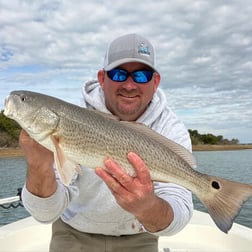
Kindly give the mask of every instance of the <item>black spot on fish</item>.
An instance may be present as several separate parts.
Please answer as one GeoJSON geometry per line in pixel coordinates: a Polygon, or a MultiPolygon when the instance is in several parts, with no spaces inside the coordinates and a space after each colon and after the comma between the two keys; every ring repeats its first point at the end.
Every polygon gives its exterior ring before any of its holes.
{"type": "Polygon", "coordinates": [[[212,181],[212,186],[213,188],[218,190],[219,188],[220,190],[220,186],[218,182],[216,181],[212,181]]]}

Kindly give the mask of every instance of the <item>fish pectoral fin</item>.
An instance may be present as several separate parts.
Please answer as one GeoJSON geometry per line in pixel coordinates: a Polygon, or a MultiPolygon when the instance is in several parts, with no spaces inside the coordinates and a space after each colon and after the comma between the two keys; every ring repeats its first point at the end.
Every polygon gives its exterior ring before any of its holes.
{"type": "Polygon", "coordinates": [[[66,160],[60,170],[61,170],[60,176],[61,178],[62,183],[67,186],[70,184],[72,179],[74,175],[77,170],[78,165],[77,165],[73,162],[69,160],[66,160]]]}
{"type": "Polygon", "coordinates": [[[80,175],[82,175],[82,172],[80,164],[75,164],[75,171],[80,175]]]}
{"type": "Polygon", "coordinates": [[[78,172],[81,176],[82,172],[80,168],[80,165],[73,162],[69,160],[65,160],[62,164],[62,161],[59,160],[57,155],[55,155],[55,158],[56,168],[58,172],[59,176],[60,179],[65,186],[69,186],[73,177],[76,171],[77,172],[78,172]]]}
{"type": "Polygon", "coordinates": [[[59,177],[63,184],[67,186],[69,185],[74,175],[75,171],[80,171],[80,167],[78,168],[77,169],[78,165],[71,161],[66,158],[63,148],[60,146],[60,142],[58,138],[55,136],[51,135],[51,139],[55,148],[54,153],[54,157],[56,168],[57,172],[58,170],[59,177]]]}

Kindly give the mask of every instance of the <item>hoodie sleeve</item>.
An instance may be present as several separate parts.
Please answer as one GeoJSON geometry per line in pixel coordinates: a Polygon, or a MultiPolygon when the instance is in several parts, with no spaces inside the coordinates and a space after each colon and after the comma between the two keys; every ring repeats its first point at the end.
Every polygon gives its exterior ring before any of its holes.
{"type": "Polygon", "coordinates": [[[39,197],[33,194],[28,191],[26,185],[24,185],[22,192],[22,201],[27,211],[38,221],[44,223],[50,223],[56,221],[61,215],[67,206],[69,201],[69,196],[67,189],[60,183],[58,183],[57,188],[57,189],[54,194],[53,193],[50,197],[44,198],[39,197]]]}
{"type": "Polygon", "coordinates": [[[67,187],[62,184],[59,179],[56,169],[54,169],[55,171],[57,183],[57,188],[54,194],[49,197],[45,198],[39,197],[29,192],[25,184],[22,191],[22,201],[27,211],[38,221],[44,223],[51,223],[57,220],[61,216],[68,206],[69,202],[74,198],[78,197],[79,193],[79,189],[74,182],[78,176],[76,172],[75,176],[72,179],[72,183],[67,187]]]}
{"type": "Polygon", "coordinates": [[[170,204],[174,212],[174,218],[171,224],[165,229],[155,233],[154,234],[159,236],[163,235],[170,236],[175,234],[182,230],[188,223],[190,220],[192,216],[193,212],[193,207],[192,196],[191,192],[184,188],[178,185],[171,183],[166,183],[156,182],[154,183],[155,191],[156,195],[166,201],[170,204]]]}

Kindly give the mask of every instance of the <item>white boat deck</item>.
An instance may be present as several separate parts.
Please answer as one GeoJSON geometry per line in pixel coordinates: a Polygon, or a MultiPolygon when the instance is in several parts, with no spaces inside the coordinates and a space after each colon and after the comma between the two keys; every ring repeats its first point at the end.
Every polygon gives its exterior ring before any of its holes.
{"type": "MultiPolygon", "coordinates": [[[[235,223],[228,234],[221,232],[215,225],[210,218],[208,214],[197,211],[194,211],[194,215],[188,226],[182,231],[176,235],[169,237],[160,237],[159,242],[159,252],[215,252],[243,251],[252,252],[252,229],[236,224],[235,223]]],[[[51,233],[51,225],[40,224],[31,217],[29,217],[22,220],[0,227],[0,252],[47,252],[49,245],[51,233]]]]}

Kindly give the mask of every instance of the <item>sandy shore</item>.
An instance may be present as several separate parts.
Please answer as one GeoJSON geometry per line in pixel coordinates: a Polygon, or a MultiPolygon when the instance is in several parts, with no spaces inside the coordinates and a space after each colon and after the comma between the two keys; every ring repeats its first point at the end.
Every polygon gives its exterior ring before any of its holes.
{"type": "Polygon", "coordinates": [[[194,145],[193,147],[193,151],[218,151],[235,150],[239,150],[252,149],[252,144],[237,144],[235,145],[194,145]]]}
{"type": "Polygon", "coordinates": [[[23,153],[21,149],[19,148],[0,148],[0,158],[11,157],[19,157],[23,156],[23,153]]]}
{"type": "MultiPolygon", "coordinates": [[[[194,145],[193,147],[193,151],[218,151],[233,150],[237,150],[252,149],[252,144],[238,144],[236,145],[194,145]]],[[[19,157],[23,156],[23,153],[21,149],[19,148],[0,148],[0,158],[13,157],[19,157]]]]}

